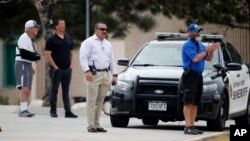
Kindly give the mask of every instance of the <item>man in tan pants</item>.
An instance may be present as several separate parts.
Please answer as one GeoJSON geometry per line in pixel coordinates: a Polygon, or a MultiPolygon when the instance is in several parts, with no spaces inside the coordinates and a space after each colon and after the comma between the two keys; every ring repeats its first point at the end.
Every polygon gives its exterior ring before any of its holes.
{"type": "Polygon", "coordinates": [[[107,28],[106,24],[102,22],[98,22],[95,26],[95,31],[94,35],[88,38],[81,43],[80,54],[80,62],[81,66],[85,73],[85,77],[87,81],[87,114],[88,126],[87,128],[88,132],[106,132],[108,131],[101,127],[99,122],[102,108],[104,99],[109,90],[110,84],[110,78],[109,69],[113,75],[112,82],[114,86],[117,82],[117,76],[115,68],[113,51],[112,50],[112,46],[110,42],[105,38],[107,33],[107,28]]]}

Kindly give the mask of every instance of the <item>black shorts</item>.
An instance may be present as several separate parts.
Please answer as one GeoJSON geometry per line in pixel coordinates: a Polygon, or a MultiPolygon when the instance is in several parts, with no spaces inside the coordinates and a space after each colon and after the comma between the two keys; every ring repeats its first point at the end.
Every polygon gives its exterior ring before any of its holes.
{"type": "Polygon", "coordinates": [[[202,73],[196,72],[192,70],[187,71],[189,72],[186,71],[183,73],[182,78],[183,94],[184,94],[183,96],[184,104],[188,104],[199,105],[200,103],[202,93],[203,89],[203,80],[202,73]]]}

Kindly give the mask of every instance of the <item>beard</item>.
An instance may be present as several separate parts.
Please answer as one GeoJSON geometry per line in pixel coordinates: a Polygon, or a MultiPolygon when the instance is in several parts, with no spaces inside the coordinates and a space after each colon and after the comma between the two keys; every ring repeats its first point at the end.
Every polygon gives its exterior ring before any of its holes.
{"type": "Polygon", "coordinates": [[[201,42],[202,40],[201,36],[198,36],[194,38],[197,42],[201,42]]]}

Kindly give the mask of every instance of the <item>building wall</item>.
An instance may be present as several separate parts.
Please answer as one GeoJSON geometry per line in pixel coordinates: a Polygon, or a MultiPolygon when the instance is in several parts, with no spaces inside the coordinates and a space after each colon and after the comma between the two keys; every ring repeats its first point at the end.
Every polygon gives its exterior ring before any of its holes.
{"type": "Polygon", "coordinates": [[[125,39],[126,51],[126,57],[132,59],[132,58],[139,48],[140,48],[147,42],[154,39],[156,36],[155,37],[155,32],[177,32],[177,33],[181,30],[185,30],[186,28],[186,26],[183,20],[179,20],[175,18],[169,19],[161,15],[157,15],[159,16],[155,16],[156,24],[157,24],[154,29],[153,29],[149,32],[145,33],[134,26],[129,29],[129,33],[125,39]]]}
{"type": "Polygon", "coordinates": [[[3,54],[4,56],[3,51],[4,53],[3,48],[3,41],[4,40],[0,39],[0,96],[8,99],[8,103],[13,104],[18,104],[19,102],[19,96],[17,91],[14,86],[14,88],[3,88],[3,76],[4,72],[3,74],[4,63],[3,61],[4,57],[3,54]]]}
{"type": "MultiPolygon", "coordinates": [[[[224,26],[219,25],[215,25],[205,24],[204,26],[203,24],[204,32],[205,33],[215,33],[224,35],[224,38],[226,42],[230,42],[238,51],[241,55],[243,59],[244,59],[246,63],[250,63],[250,30],[243,29],[237,28],[228,28],[224,26]]],[[[249,24],[248,26],[250,26],[249,24]]]]}
{"type": "MultiPolygon", "coordinates": [[[[32,100],[38,99],[42,99],[44,97],[45,93],[45,79],[46,69],[47,69],[45,61],[44,50],[44,41],[43,39],[38,41],[34,44],[37,46],[37,51],[41,53],[42,56],[40,61],[37,62],[32,64],[32,65],[35,70],[35,74],[33,78],[31,97],[32,100]]],[[[86,83],[84,77],[84,73],[81,68],[79,60],[79,48],[74,50],[73,66],[72,77],[70,88],[70,92],[71,102],[73,105],[73,101],[72,97],[77,96],[86,96],[87,91],[86,87],[86,83]]],[[[9,103],[12,104],[19,104],[19,91],[14,88],[1,88],[2,86],[2,79],[0,81],[0,93],[3,97],[7,97],[9,99],[9,103]]],[[[126,57],[125,56],[125,45],[123,40],[119,40],[111,39],[111,42],[113,46],[113,51],[115,55],[115,62],[117,62],[118,58],[126,57]]],[[[63,104],[62,99],[61,91],[61,87],[59,88],[58,97],[58,107],[62,107],[63,104]]],[[[116,66],[117,70],[117,72],[119,72],[124,68],[120,66],[116,66]]],[[[2,67],[0,67],[0,78],[2,78],[3,72],[2,71],[2,67]]],[[[2,48],[0,44],[0,57],[2,57],[2,48]]],[[[3,62],[1,58],[0,65],[0,66],[4,63],[3,62]]]]}

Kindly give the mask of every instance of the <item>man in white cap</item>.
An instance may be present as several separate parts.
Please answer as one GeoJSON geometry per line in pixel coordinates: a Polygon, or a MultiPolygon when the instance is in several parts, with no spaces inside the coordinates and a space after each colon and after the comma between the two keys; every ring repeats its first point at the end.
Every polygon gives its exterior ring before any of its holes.
{"type": "Polygon", "coordinates": [[[37,24],[36,21],[32,20],[28,20],[25,24],[25,32],[19,37],[16,50],[15,67],[16,80],[17,84],[17,89],[20,90],[21,94],[20,95],[20,110],[19,117],[33,117],[35,114],[29,112],[28,109],[28,103],[30,96],[32,84],[32,80],[34,72],[34,70],[32,67],[32,60],[25,59],[21,57],[20,53],[20,49],[24,49],[31,52],[35,52],[35,48],[32,42],[32,37],[33,39],[36,35],[37,36],[40,25],[37,24]]]}

